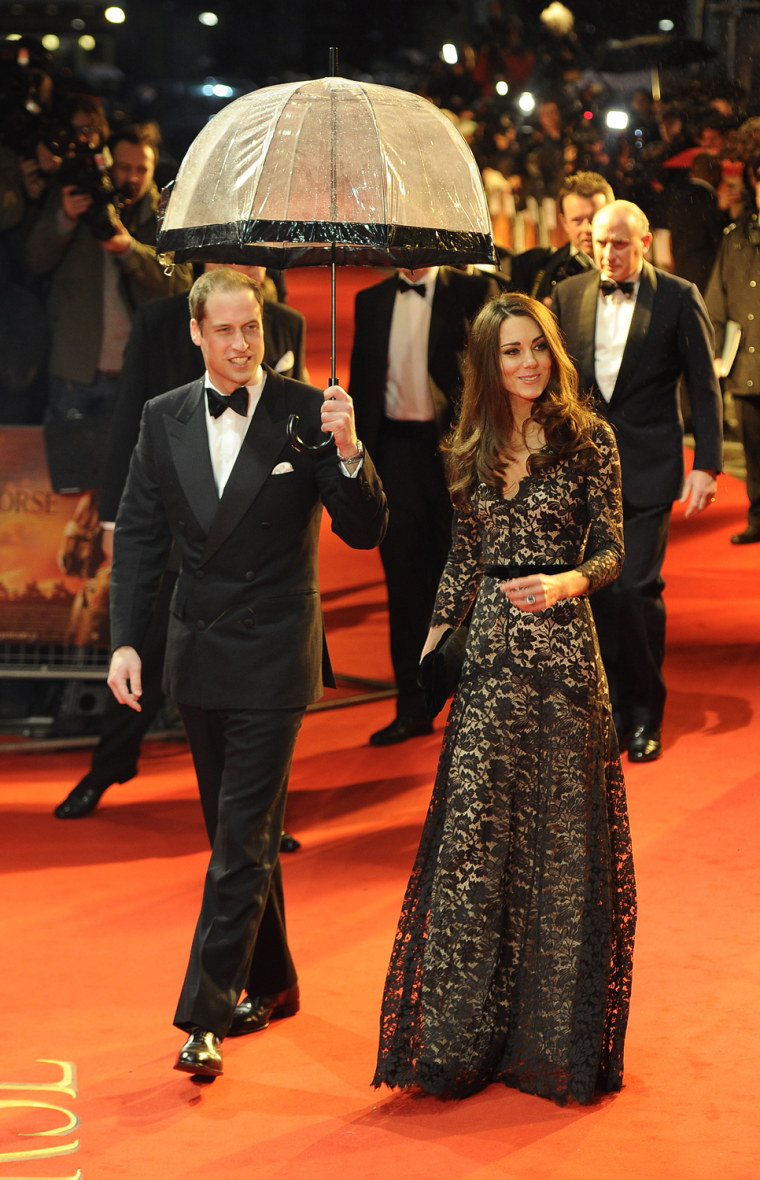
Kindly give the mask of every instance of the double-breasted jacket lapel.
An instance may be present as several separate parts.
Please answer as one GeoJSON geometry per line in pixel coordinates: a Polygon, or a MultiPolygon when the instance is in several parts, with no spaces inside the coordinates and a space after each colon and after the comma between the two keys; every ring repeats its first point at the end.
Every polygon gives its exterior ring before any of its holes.
{"type": "Polygon", "coordinates": [[[577,337],[581,344],[580,354],[574,358],[580,374],[585,375],[588,382],[595,384],[595,342],[596,316],[598,303],[600,276],[598,272],[589,278],[582,292],[578,314],[579,318],[579,329],[577,337]]]}
{"type": "Polygon", "coordinates": [[[200,563],[206,563],[235,529],[263,486],[286,442],[287,409],[284,403],[282,377],[266,367],[266,380],[251,422],[225,487],[207,537],[200,563]]]}
{"type": "Polygon", "coordinates": [[[282,394],[283,378],[265,366],[266,378],[260,399],[221,498],[218,494],[209,452],[203,379],[193,383],[176,415],[165,419],[171,456],[181,488],[200,526],[207,535],[200,563],[206,563],[234,530],[260,491],[286,441],[287,410],[282,394]]]}
{"type": "Polygon", "coordinates": [[[190,386],[184,400],[174,416],[165,415],[165,424],[171,458],[175,468],[180,486],[201,528],[206,532],[210,528],[218,507],[219,501],[209,450],[205,413],[204,379],[200,378],[190,386]]]}

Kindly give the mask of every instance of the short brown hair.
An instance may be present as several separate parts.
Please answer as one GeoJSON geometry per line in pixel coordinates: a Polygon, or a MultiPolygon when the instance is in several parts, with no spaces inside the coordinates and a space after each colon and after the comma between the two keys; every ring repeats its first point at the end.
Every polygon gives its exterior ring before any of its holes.
{"type": "Polygon", "coordinates": [[[191,317],[200,325],[204,317],[206,303],[209,296],[218,291],[252,290],[259,305],[263,309],[263,296],[261,285],[244,273],[227,267],[217,267],[203,273],[193,284],[188,296],[191,317]]]}
{"type": "Polygon", "coordinates": [[[605,196],[607,203],[611,203],[615,198],[614,192],[610,184],[601,174],[591,171],[579,171],[568,176],[564,179],[557,196],[557,204],[560,212],[564,213],[563,204],[565,196],[573,194],[590,199],[597,194],[601,194],[605,196]]]}

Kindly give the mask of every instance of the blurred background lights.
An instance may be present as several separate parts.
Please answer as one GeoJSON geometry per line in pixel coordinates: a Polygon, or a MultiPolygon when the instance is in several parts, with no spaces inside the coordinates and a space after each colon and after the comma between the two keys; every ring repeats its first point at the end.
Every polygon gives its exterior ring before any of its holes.
{"type": "Polygon", "coordinates": [[[78,44],[81,49],[85,51],[91,51],[96,47],[96,39],[91,34],[83,34],[78,40],[78,44]]]}
{"type": "Polygon", "coordinates": [[[126,15],[123,9],[117,6],[109,6],[104,13],[105,19],[110,23],[116,24],[125,23],[126,15]]]}
{"type": "Polygon", "coordinates": [[[535,108],[535,99],[532,93],[528,92],[524,92],[519,96],[518,103],[519,108],[523,113],[527,114],[531,113],[535,108]]]}
{"type": "Polygon", "coordinates": [[[509,91],[509,87],[506,81],[501,79],[496,82],[495,86],[495,90],[498,95],[503,97],[507,95],[509,91]]]}
{"type": "Polygon", "coordinates": [[[667,19],[661,19],[658,23],[658,27],[661,33],[665,33],[672,32],[675,26],[673,20],[665,18],[667,19]]]}
{"type": "Polygon", "coordinates": [[[450,43],[445,43],[441,49],[441,58],[446,64],[453,65],[457,63],[458,59],[458,54],[455,46],[450,43]]]}
{"type": "Polygon", "coordinates": [[[60,38],[55,34],[45,34],[41,40],[43,47],[50,52],[56,52],[60,47],[60,38]]]}
{"type": "Polygon", "coordinates": [[[198,20],[202,25],[209,27],[213,27],[217,25],[219,19],[216,13],[208,11],[199,13],[198,20]]]}
{"type": "Polygon", "coordinates": [[[205,97],[230,98],[234,96],[234,89],[228,85],[217,83],[214,79],[209,79],[202,85],[202,92],[205,97]]]}
{"type": "Polygon", "coordinates": [[[613,109],[607,112],[606,119],[606,126],[612,130],[624,130],[628,127],[629,117],[626,111],[613,109]]]}

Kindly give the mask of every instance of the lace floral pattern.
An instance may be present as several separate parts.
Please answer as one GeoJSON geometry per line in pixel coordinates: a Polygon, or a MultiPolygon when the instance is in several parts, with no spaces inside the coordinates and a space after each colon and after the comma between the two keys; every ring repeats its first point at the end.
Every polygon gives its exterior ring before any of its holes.
{"type": "Polygon", "coordinates": [[[469,514],[456,517],[452,549],[435,604],[434,622],[459,623],[475,599],[463,673],[447,722],[435,786],[397,930],[384,993],[378,1063],[373,1085],[412,1086],[446,1097],[464,1096],[497,1081],[558,1101],[591,1102],[595,1092],[621,1089],[635,922],[635,888],[625,792],[605,680],[587,598],[565,600],[542,612],[523,613],[511,606],[483,570],[489,564],[570,565],[584,570],[593,590],[615,578],[622,560],[622,516],[617,455],[609,428],[600,423],[595,434],[602,461],[581,475],[568,463],[541,477],[526,477],[511,500],[481,485],[469,514]]]}

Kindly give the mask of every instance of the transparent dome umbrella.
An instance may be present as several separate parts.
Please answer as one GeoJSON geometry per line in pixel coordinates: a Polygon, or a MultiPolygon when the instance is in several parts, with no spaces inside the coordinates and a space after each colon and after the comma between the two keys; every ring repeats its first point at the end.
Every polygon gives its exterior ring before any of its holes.
{"type": "Polygon", "coordinates": [[[394,88],[335,77],[283,84],[260,89],[231,102],[204,127],[186,153],[174,182],[164,193],[157,244],[158,253],[176,261],[247,263],[278,268],[320,265],[332,267],[332,385],[335,380],[335,269],[337,265],[391,265],[411,269],[449,263],[497,263],[490,218],[479,170],[468,145],[449,119],[426,99],[394,88]]]}

